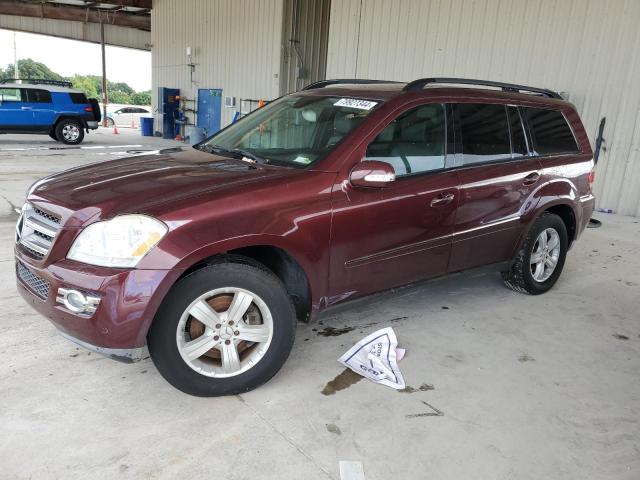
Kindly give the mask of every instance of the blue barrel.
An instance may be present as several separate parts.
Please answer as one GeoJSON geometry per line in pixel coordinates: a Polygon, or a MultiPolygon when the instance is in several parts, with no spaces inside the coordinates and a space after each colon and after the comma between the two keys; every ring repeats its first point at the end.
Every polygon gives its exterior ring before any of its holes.
{"type": "Polygon", "coordinates": [[[153,117],[141,117],[140,120],[141,132],[142,136],[153,136],[153,125],[154,121],[153,117]]]}

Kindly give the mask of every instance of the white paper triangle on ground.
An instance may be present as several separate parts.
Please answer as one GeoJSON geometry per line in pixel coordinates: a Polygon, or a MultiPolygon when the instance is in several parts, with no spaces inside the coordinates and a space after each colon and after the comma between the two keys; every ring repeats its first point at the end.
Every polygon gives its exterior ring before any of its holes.
{"type": "Polygon", "coordinates": [[[371,334],[358,342],[341,357],[338,361],[355,372],[375,382],[397,389],[405,389],[405,382],[397,363],[405,351],[397,348],[397,339],[395,333],[391,327],[387,327],[371,334]]]}

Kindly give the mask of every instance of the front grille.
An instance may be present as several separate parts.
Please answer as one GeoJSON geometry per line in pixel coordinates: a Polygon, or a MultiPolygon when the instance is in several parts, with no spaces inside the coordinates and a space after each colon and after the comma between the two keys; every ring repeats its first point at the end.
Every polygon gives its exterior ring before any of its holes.
{"type": "Polygon", "coordinates": [[[38,215],[47,219],[56,224],[60,224],[60,218],[46,212],[36,207],[32,206],[33,211],[38,215]]]}
{"type": "Polygon", "coordinates": [[[38,259],[42,259],[47,255],[60,228],[60,218],[44,211],[32,205],[26,204],[16,227],[17,233],[16,240],[30,255],[38,259]]]}
{"type": "Polygon", "coordinates": [[[18,277],[32,292],[44,300],[48,297],[50,285],[42,278],[32,272],[20,262],[16,262],[16,269],[18,277]]]}

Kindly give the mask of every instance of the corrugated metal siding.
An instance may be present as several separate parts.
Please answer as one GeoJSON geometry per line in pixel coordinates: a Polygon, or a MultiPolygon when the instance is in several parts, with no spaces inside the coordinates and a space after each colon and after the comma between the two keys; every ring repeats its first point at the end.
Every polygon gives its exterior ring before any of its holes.
{"type": "Polygon", "coordinates": [[[282,55],[280,73],[280,93],[284,94],[296,91],[313,82],[326,78],[326,59],[329,29],[330,0],[284,0],[282,47],[282,55]],[[303,68],[302,76],[299,76],[300,61],[303,68]]]}
{"type": "MultiPolygon", "coordinates": [[[[0,15],[0,28],[78,40],[86,41],[94,43],[100,43],[100,25],[95,23],[87,23],[72,21],[5,15],[0,15]]],[[[145,50],[150,50],[151,33],[139,30],[105,24],[105,40],[106,44],[145,50]]]]}
{"type": "Polygon", "coordinates": [[[597,169],[595,189],[599,207],[611,208],[622,214],[640,215],[640,27],[640,0],[630,0],[486,0],[341,0],[332,2],[327,77],[386,78],[393,80],[409,80],[426,76],[452,76],[487,79],[542,86],[566,93],[578,109],[593,144],[600,119],[606,115],[605,142],[597,169]]]}
{"type": "MultiPolygon", "coordinates": [[[[157,107],[157,87],[180,88],[182,97],[197,100],[197,88],[221,88],[224,96],[236,96],[239,105],[240,98],[271,99],[278,96],[282,21],[282,0],[212,0],[154,0],[152,14],[152,35],[153,105],[157,107]],[[191,46],[193,62],[197,64],[192,83],[186,53],[186,46],[191,46]]],[[[228,125],[233,117],[234,109],[222,107],[222,126],[228,125]]],[[[190,121],[196,120],[191,113],[190,121]]],[[[195,109],[195,102],[190,104],[195,109]]]]}

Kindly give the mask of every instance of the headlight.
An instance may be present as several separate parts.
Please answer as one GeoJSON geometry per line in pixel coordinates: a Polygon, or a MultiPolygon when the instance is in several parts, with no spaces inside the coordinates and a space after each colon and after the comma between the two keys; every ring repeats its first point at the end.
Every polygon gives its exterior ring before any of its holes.
{"type": "Polygon", "coordinates": [[[98,222],[86,227],[75,240],[66,258],[89,264],[110,267],[134,267],[160,240],[167,233],[167,227],[161,222],[148,216],[132,214],[119,216],[111,220],[98,222]]]}

